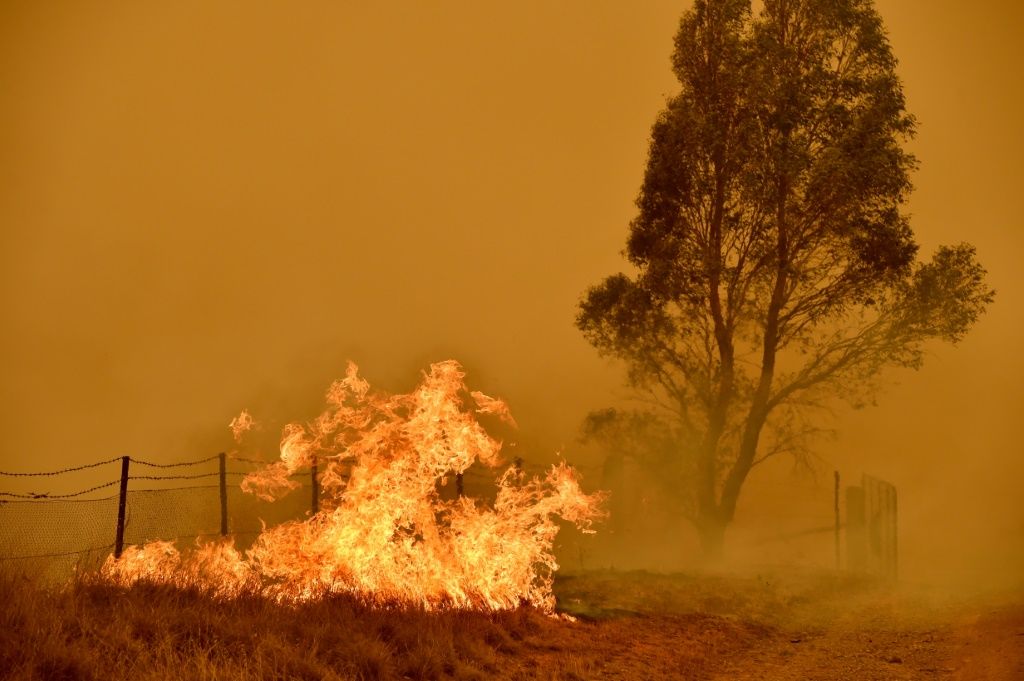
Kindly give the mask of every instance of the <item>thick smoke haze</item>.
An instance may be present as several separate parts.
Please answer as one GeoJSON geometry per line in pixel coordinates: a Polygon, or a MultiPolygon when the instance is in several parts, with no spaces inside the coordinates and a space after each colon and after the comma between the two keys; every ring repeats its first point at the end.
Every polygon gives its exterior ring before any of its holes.
{"type": "MultiPolygon", "coordinates": [[[[577,438],[586,412],[623,401],[623,371],[598,357],[572,325],[582,291],[626,265],[620,255],[644,166],[649,128],[675,84],[668,61],[683,2],[368,3],[47,3],[10,1],[0,7],[0,290],[3,306],[0,469],[45,470],[128,454],[164,461],[201,457],[231,446],[227,422],[244,407],[273,427],[317,414],[323,391],[351,358],[375,386],[408,391],[429,362],[455,357],[466,366],[469,386],[507,399],[520,425],[515,452],[529,459],[600,462],[577,438]]],[[[1009,1],[878,0],[919,131],[912,148],[921,163],[909,208],[923,258],[941,244],[971,241],[997,292],[996,302],[959,347],[934,346],[922,371],[893,373],[875,408],[837,412],[835,439],[821,441],[818,479],[794,476],[792,462],[781,459],[756,469],[741,501],[732,550],[751,561],[779,558],[750,539],[764,529],[757,516],[782,518],[797,489],[829,520],[832,469],[852,485],[864,472],[893,482],[900,491],[903,574],[923,579],[1005,583],[1024,575],[1024,459],[1018,425],[1024,375],[1019,191],[1024,97],[1013,76],[1024,66],[1024,5],[1009,1]]],[[[696,544],[680,523],[678,555],[696,544]]]]}

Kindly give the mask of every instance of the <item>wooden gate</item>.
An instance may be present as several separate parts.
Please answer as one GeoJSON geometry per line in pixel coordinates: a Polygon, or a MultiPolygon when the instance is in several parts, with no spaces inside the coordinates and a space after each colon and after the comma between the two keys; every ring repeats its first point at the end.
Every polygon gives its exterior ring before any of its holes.
{"type": "Polygon", "coordinates": [[[896,489],[892,484],[864,474],[861,486],[846,487],[846,528],[848,568],[894,579],[898,576],[898,549],[897,494],[896,489]]]}

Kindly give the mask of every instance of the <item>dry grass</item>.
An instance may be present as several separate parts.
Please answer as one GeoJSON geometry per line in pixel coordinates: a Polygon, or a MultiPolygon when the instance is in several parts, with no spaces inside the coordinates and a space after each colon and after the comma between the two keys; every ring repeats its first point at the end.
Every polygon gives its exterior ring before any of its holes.
{"type": "Polygon", "coordinates": [[[620,611],[599,607],[581,607],[587,588],[600,591],[638,581],[635,576],[563,580],[581,617],[575,622],[548,617],[528,608],[498,613],[460,612],[429,613],[412,609],[376,610],[352,598],[336,597],[297,606],[282,606],[255,596],[216,601],[200,592],[147,584],[128,589],[81,582],[60,589],[42,588],[26,577],[0,577],[0,677],[11,679],[83,680],[90,679],[174,680],[181,679],[478,679],[705,678],[717,659],[741,651],[763,634],[762,628],[729,616],[698,612],[686,607],[666,608],[655,600],[656,612],[620,611]]]}

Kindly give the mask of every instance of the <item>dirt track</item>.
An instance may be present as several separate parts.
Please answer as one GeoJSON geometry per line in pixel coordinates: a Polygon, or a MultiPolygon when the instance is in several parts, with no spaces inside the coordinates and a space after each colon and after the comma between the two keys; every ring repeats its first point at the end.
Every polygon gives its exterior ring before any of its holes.
{"type": "Polygon", "coordinates": [[[1024,606],[964,606],[917,612],[902,610],[899,603],[859,608],[828,621],[774,631],[743,656],[724,661],[711,679],[781,679],[786,680],[889,679],[1024,680],[1024,606]]]}
{"type": "Polygon", "coordinates": [[[647,643],[671,629],[647,619],[653,615],[707,618],[683,622],[676,633],[658,644],[667,660],[655,671],[642,666],[629,651],[607,647],[608,659],[587,668],[580,678],[665,678],[731,680],[775,679],[800,681],[934,679],[1024,681],[1024,595],[1018,592],[977,596],[904,584],[898,586],[839,574],[775,570],[743,575],[661,576],[637,573],[630,575],[591,575],[577,585],[568,579],[562,586],[564,604],[584,603],[593,609],[579,613],[608,625],[622,617],[636,616],[631,627],[637,642],[647,643]],[[703,654],[694,654],[694,646],[703,648],[703,654]]]}

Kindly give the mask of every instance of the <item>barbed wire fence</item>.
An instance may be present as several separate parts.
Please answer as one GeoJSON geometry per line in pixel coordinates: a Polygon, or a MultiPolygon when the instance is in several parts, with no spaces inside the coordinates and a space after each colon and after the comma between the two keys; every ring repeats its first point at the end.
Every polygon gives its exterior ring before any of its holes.
{"type": "MultiPolygon", "coordinates": [[[[292,494],[273,504],[243,493],[237,483],[240,478],[266,462],[221,454],[200,459],[162,464],[126,456],[48,472],[0,472],[0,480],[35,478],[48,483],[84,471],[120,466],[119,477],[69,493],[0,491],[0,566],[18,566],[42,576],[66,575],[71,568],[95,568],[109,555],[119,556],[125,547],[159,539],[192,540],[233,535],[240,545],[255,538],[265,526],[303,517],[311,508],[308,496],[292,494]]],[[[315,468],[312,475],[295,475],[303,488],[316,487],[315,468]]]]}
{"type": "MultiPolygon", "coordinates": [[[[271,462],[221,454],[194,460],[160,463],[124,456],[48,472],[0,472],[0,484],[6,479],[53,481],[87,470],[94,477],[120,463],[120,475],[74,492],[0,491],[0,569],[14,565],[41,576],[63,577],[75,569],[95,569],[110,555],[120,556],[125,547],[160,540],[196,541],[231,535],[240,549],[247,549],[264,528],[309,516],[321,510],[318,465],[291,477],[299,487],[273,503],[243,492],[238,484],[243,476],[271,462]]],[[[876,494],[867,482],[846,489],[848,499],[867,499],[858,506],[846,505],[852,531],[843,535],[847,556],[840,562],[840,530],[848,527],[840,518],[840,481],[836,472],[833,486],[808,486],[797,495],[809,503],[812,511],[792,505],[795,488],[789,484],[777,486],[775,508],[756,522],[747,524],[745,542],[757,549],[775,546],[788,555],[812,561],[896,575],[896,491],[888,487],[876,494]],[[825,551],[822,534],[834,540],[834,547],[825,551]],[[807,521],[818,519],[812,528],[807,521]]],[[[493,502],[500,471],[476,465],[462,473],[450,476],[438,489],[442,500],[465,496],[493,502]]],[[[593,541],[570,534],[559,545],[572,568],[602,567],[598,558],[589,556],[593,541]]],[[[600,464],[574,464],[591,486],[610,487],[600,464]]],[[[551,466],[517,459],[512,464],[528,477],[542,476],[551,466]]],[[[771,502],[773,488],[765,486],[758,492],[760,503],[771,502]]],[[[628,532],[643,540],[634,527],[628,532]]]]}
{"type": "MultiPolygon", "coordinates": [[[[269,502],[242,491],[238,483],[243,476],[271,462],[221,453],[200,459],[162,463],[124,456],[46,472],[0,472],[0,481],[33,479],[51,484],[85,471],[95,477],[109,468],[111,479],[74,492],[24,491],[0,491],[0,567],[15,565],[42,576],[65,576],[73,569],[95,569],[110,555],[120,556],[126,547],[156,540],[201,540],[231,535],[240,548],[247,548],[264,528],[315,514],[320,508],[321,495],[318,466],[314,464],[309,471],[291,476],[300,486],[280,500],[269,502]]],[[[467,495],[485,499],[494,493],[494,483],[499,471],[474,467],[454,476],[439,490],[443,499],[467,495]]],[[[512,464],[528,475],[541,473],[546,467],[517,459],[512,464]]]]}

